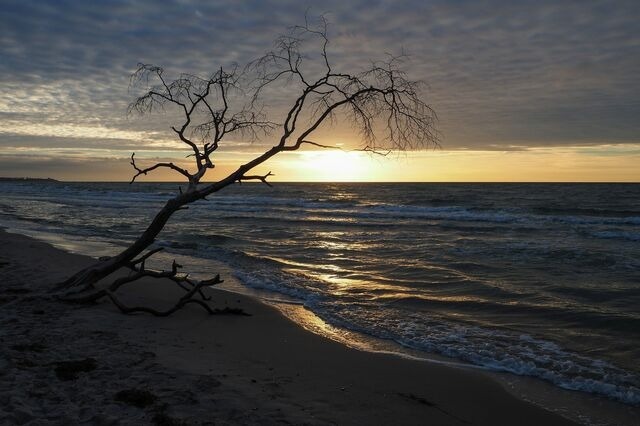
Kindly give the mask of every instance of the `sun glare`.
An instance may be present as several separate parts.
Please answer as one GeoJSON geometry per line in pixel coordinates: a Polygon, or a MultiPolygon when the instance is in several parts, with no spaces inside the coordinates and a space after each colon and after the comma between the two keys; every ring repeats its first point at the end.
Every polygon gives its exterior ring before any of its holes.
{"type": "Polygon", "coordinates": [[[367,180],[371,177],[369,174],[370,168],[360,152],[347,152],[335,150],[336,151],[311,151],[303,152],[303,160],[301,164],[304,174],[318,181],[325,181],[342,182],[367,180]]]}

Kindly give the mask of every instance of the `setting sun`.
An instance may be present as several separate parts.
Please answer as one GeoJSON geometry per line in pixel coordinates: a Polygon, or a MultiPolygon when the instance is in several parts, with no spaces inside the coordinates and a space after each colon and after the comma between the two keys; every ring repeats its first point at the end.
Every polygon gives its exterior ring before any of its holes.
{"type": "Polygon", "coordinates": [[[302,160],[299,164],[301,170],[301,174],[308,178],[312,178],[318,181],[325,181],[342,182],[367,180],[371,178],[371,172],[368,157],[359,152],[348,152],[336,150],[328,151],[310,151],[302,152],[302,160]]]}

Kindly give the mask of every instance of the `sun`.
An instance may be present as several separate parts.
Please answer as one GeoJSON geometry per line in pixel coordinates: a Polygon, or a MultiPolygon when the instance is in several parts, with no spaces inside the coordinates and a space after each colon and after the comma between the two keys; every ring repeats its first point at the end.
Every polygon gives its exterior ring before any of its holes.
{"type": "Polygon", "coordinates": [[[355,181],[363,181],[369,178],[368,174],[369,168],[366,160],[361,152],[348,152],[337,150],[325,151],[306,151],[301,153],[303,157],[302,161],[300,165],[305,176],[316,181],[344,182],[355,181]]]}

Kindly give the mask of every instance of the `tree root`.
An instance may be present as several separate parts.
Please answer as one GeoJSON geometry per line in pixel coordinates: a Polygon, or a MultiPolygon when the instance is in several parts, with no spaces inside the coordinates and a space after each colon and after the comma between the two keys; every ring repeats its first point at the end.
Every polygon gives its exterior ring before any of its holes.
{"type": "Polygon", "coordinates": [[[190,299],[184,300],[182,299],[171,308],[164,311],[159,311],[149,307],[141,306],[129,307],[120,302],[113,293],[107,291],[107,295],[120,311],[125,314],[137,313],[138,312],[148,313],[154,316],[163,317],[169,316],[183,307],[188,304],[193,303],[200,305],[204,309],[211,315],[233,314],[236,315],[251,316],[240,308],[225,308],[224,309],[212,308],[204,301],[197,299],[190,299]]]}
{"type": "Polygon", "coordinates": [[[101,289],[96,289],[92,287],[93,291],[85,294],[86,286],[78,291],[70,291],[58,298],[64,302],[82,304],[95,302],[107,296],[117,308],[124,314],[129,314],[141,312],[161,317],[169,316],[189,304],[198,304],[211,315],[226,314],[249,315],[241,309],[227,307],[223,309],[213,308],[208,305],[207,301],[211,300],[211,296],[206,296],[202,288],[216,285],[223,282],[220,278],[219,274],[209,280],[191,280],[188,274],[179,274],[178,270],[182,267],[174,259],[171,269],[161,271],[146,269],[145,264],[147,259],[156,253],[162,250],[162,248],[156,248],[134,260],[125,263],[121,266],[132,270],[129,275],[115,279],[110,285],[101,289]],[[115,293],[118,289],[125,285],[139,280],[146,277],[155,278],[165,278],[172,281],[186,292],[169,310],[158,310],[144,306],[129,307],[122,303],[115,293]]]}

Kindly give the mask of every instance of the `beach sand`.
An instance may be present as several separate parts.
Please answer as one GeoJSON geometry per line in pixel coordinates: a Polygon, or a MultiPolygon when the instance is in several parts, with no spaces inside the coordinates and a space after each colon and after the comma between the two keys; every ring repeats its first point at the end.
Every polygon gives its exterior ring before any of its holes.
{"type": "MultiPolygon", "coordinates": [[[[108,301],[92,306],[69,305],[41,296],[55,283],[93,260],[87,257],[70,254],[30,238],[0,231],[0,424],[220,424],[461,425],[561,425],[574,423],[514,397],[484,373],[352,349],[307,331],[283,317],[277,310],[249,297],[221,290],[210,290],[217,307],[240,307],[252,316],[208,315],[199,306],[191,306],[166,319],[143,315],[123,315],[108,301]]],[[[127,304],[143,303],[159,307],[170,305],[181,292],[172,283],[155,281],[137,283],[124,291],[127,304]]]]}

